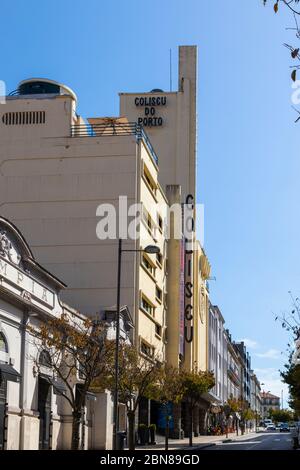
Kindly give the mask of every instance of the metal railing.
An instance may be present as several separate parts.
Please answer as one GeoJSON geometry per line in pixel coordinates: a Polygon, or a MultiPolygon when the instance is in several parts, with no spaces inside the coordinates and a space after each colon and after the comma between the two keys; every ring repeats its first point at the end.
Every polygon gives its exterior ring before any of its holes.
{"type": "Polygon", "coordinates": [[[239,377],[235,369],[230,365],[229,364],[228,371],[228,375],[233,378],[236,382],[236,383],[240,384],[241,382],[239,377]]]}
{"type": "Polygon", "coordinates": [[[125,123],[110,121],[105,123],[75,125],[71,126],[71,137],[79,138],[84,137],[96,137],[119,136],[128,136],[133,135],[138,141],[142,140],[147,147],[155,163],[158,165],[158,158],[154,149],[147,135],[142,126],[134,122],[129,122],[125,123]]]}

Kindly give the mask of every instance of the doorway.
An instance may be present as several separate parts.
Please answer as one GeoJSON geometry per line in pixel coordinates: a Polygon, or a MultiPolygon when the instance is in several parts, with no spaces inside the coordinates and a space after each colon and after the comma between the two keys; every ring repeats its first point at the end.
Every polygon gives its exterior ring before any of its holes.
{"type": "Polygon", "coordinates": [[[6,409],[6,379],[0,376],[0,451],[4,450],[5,444],[5,429],[6,409]]]}
{"type": "Polygon", "coordinates": [[[51,415],[51,384],[39,376],[38,383],[38,407],[40,423],[39,438],[39,450],[50,450],[50,437],[51,415]]]}

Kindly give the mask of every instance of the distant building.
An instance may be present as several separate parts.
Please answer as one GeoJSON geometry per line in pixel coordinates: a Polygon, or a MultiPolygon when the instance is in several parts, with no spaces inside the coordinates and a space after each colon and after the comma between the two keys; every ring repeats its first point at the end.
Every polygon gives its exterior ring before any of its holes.
{"type": "Polygon", "coordinates": [[[268,392],[262,392],[261,396],[262,398],[262,415],[263,419],[269,417],[269,414],[270,410],[280,410],[280,397],[274,395],[268,392]]]}
{"type": "Polygon", "coordinates": [[[234,347],[232,340],[231,335],[228,330],[226,330],[227,348],[227,393],[226,402],[230,398],[238,399],[240,398],[242,370],[242,366],[243,362],[238,352],[234,347]]]}
{"type": "Polygon", "coordinates": [[[259,381],[256,375],[252,369],[250,378],[251,380],[251,401],[250,406],[251,404],[251,409],[255,412],[257,417],[260,416],[261,418],[262,414],[262,407],[261,390],[261,386],[259,381]]]}
{"type": "Polygon", "coordinates": [[[250,407],[251,399],[251,359],[249,354],[246,349],[244,342],[237,342],[239,343],[234,343],[235,348],[238,352],[240,355],[243,361],[242,383],[241,392],[241,398],[246,401],[247,401],[250,407]]]}
{"type": "Polygon", "coordinates": [[[209,365],[208,369],[214,373],[215,379],[215,385],[212,391],[216,397],[219,403],[224,403],[224,392],[225,376],[227,379],[227,366],[225,366],[224,359],[227,355],[226,342],[224,336],[224,325],[225,321],[218,306],[210,305],[209,312],[209,324],[208,335],[209,339],[208,343],[209,353],[209,365]]]}

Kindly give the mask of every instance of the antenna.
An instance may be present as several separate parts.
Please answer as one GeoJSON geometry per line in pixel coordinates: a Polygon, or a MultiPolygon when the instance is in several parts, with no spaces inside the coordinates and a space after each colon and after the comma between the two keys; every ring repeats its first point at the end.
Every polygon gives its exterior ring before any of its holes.
{"type": "Polygon", "coordinates": [[[172,92],[172,50],[170,47],[170,92],[172,92]]]}

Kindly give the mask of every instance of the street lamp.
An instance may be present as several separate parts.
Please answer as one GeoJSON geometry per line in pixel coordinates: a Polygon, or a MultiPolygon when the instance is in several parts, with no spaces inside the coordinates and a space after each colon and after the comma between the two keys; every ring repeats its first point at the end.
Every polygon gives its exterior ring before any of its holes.
{"type": "Polygon", "coordinates": [[[118,449],[118,442],[117,438],[118,428],[118,400],[119,392],[118,394],[119,380],[119,353],[120,331],[120,306],[121,284],[121,272],[122,252],[144,252],[150,254],[160,254],[160,248],[154,245],[149,245],[143,249],[122,249],[122,240],[120,237],[118,247],[118,263],[117,286],[117,299],[116,322],[116,339],[115,362],[115,376],[114,399],[113,422],[113,449],[116,450],[118,449]]]}

